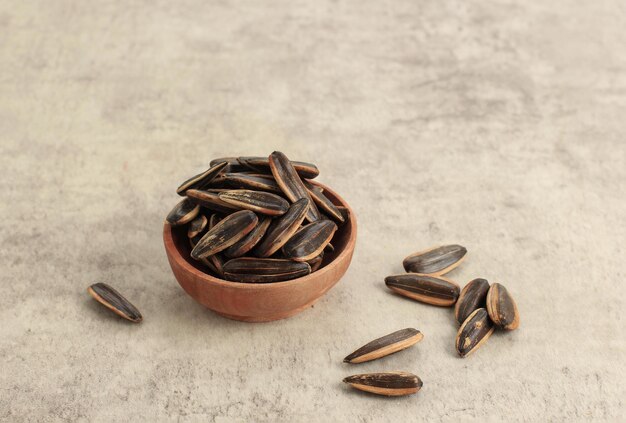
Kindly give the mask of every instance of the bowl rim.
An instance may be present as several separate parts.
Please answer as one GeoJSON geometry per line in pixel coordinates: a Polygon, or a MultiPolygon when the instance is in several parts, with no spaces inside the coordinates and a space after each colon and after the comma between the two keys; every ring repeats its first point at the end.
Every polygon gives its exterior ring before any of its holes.
{"type": "Polygon", "coordinates": [[[190,264],[182,255],[174,243],[172,233],[172,227],[166,220],[164,223],[163,238],[166,251],[172,260],[176,261],[183,270],[190,273],[199,280],[211,284],[232,289],[248,289],[252,288],[260,290],[269,290],[277,286],[284,287],[301,284],[320,277],[326,273],[331,271],[334,266],[341,260],[352,254],[356,242],[357,226],[356,217],[350,205],[337,193],[325,185],[315,180],[309,180],[309,182],[324,189],[324,191],[330,193],[342,206],[347,208],[349,213],[350,218],[347,223],[350,225],[350,236],[345,247],[332,261],[322,268],[305,276],[287,281],[253,284],[233,281],[229,281],[212,276],[199,270],[190,264]]]}

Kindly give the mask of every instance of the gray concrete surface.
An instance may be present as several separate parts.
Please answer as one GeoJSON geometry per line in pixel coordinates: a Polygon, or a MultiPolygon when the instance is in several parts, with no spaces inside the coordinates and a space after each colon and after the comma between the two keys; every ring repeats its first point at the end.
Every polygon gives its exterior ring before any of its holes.
{"type": "Polygon", "coordinates": [[[259,421],[619,421],[625,410],[624,252],[626,205],[626,7],[622,1],[419,1],[373,2],[353,1],[212,2],[198,1],[58,1],[0,2],[0,219],[0,419],[4,421],[259,421]],[[314,307],[291,319],[268,324],[242,324],[221,318],[191,301],[173,279],[162,247],[161,222],[177,198],[174,191],[179,182],[217,156],[268,154],[275,149],[319,165],[322,177],[350,202],[359,216],[359,238],[353,263],[343,280],[314,307]],[[496,335],[472,357],[459,359],[452,348],[456,330],[451,311],[398,298],[385,290],[383,277],[401,271],[401,259],[410,252],[445,242],[460,242],[471,251],[465,264],[449,276],[462,283],[479,276],[506,284],[517,299],[522,318],[519,331],[496,335]],[[411,370],[425,381],[417,396],[390,400],[351,392],[340,380],[349,374],[385,370],[411,370]],[[357,367],[343,364],[342,357],[372,338],[409,326],[421,329],[426,339],[414,349],[357,367]],[[97,280],[114,284],[142,309],[146,319],[140,326],[128,325],[95,304],[86,294],[86,287],[97,280]]]}

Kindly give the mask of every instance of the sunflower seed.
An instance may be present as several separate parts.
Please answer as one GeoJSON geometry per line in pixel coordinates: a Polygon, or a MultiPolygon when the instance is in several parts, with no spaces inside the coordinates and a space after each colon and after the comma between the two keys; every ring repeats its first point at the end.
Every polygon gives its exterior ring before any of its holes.
{"type": "Polygon", "coordinates": [[[208,228],[209,230],[213,228],[221,219],[220,215],[217,213],[213,213],[215,214],[212,214],[209,220],[208,228]]]}
{"type": "Polygon", "coordinates": [[[329,252],[334,252],[335,250],[335,248],[332,243],[329,242],[326,246],[325,245],[324,251],[329,252]]]}
{"type": "Polygon", "coordinates": [[[349,209],[343,206],[337,206],[337,208],[341,214],[343,218],[343,221],[346,222],[349,220],[349,209]]]}
{"type": "Polygon", "coordinates": [[[519,327],[519,313],[515,302],[512,297],[504,286],[498,283],[494,283],[489,290],[486,299],[486,307],[490,318],[497,327],[509,330],[513,330],[519,327]]]}
{"type": "Polygon", "coordinates": [[[281,248],[291,237],[297,230],[304,219],[311,200],[304,198],[293,203],[287,212],[281,217],[274,219],[260,243],[254,249],[254,255],[261,257],[269,257],[281,248]]]}
{"type": "Polygon", "coordinates": [[[265,234],[271,222],[271,217],[264,217],[254,229],[243,238],[224,251],[225,256],[229,258],[234,258],[242,256],[252,249],[261,239],[265,234]]]}
{"type": "Polygon", "coordinates": [[[494,326],[487,312],[484,308],[480,308],[471,313],[463,323],[459,329],[456,339],[456,347],[457,351],[461,357],[466,357],[481,346],[491,335],[494,330],[494,326]]]}
{"type": "Polygon", "coordinates": [[[410,255],[403,260],[403,266],[407,272],[421,273],[436,276],[442,275],[450,271],[459,265],[463,260],[467,252],[465,248],[459,245],[445,245],[418,252],[410,255]]]}
{"type": "MultiPolygon", "coordinates": [[[[292,164],[295,170],[301,178],[313,179],[319,175],[319,170],[316,165],[310,163],[295,161],[291,161],[292,164]]],[[[239,157],[238,161],[249,168],[269,172],[270,164],[267,157],[239,157]]]]}
{"type": "Polygon", "coordinates": [[[205,186],[209,183],[226,167],[227,163],[226,162],[222,162],[211,166],[208,170],[200,174],[196,175],[182,183],[177,190],[177,194],[184,196],[187,189],[198,188],[205,186]]]}
{"type": "Polygon", "coordinates": [[[487,280],[479,278],[471,281],[462,289],[455,305],[455,316],[459,324],[462,324],[472,312],[479,308],[484,308],[487,294],[489,290],[489,284],[487,280]]]}
{"type": "Polygon", "coordinates": [[[225,173],[231,173],[240,172],[248,170],[248,168],[241,165],[236,157],[224,157],[215,159],[210,162],[210,166],[213,166],[217,164],[222,162],[226,162],[227,166],[223,169],[225,173]]]}
{"type": "Polygon", "coordinates": [[[419,377],[413,374],[405,372],[387,372],[385,373],[374,373],[354,375],[344,378],[343,381],[356,389],[380,395],[391,396],[399,396],[413,394],[419,391],[423,385],[419,377]]]}
{"type": "Polygon", "coordinates": [[[88,287],[88,292],[94,299],[108,308],[118,315],[130,321],[137,323],[142,321],[142,316],[138,309],[116,290],[110,286],[104,283],[97,283],[88,287]]]}
{"type": "Polygon", "coordinates": [[[329,243],[337,229],[337,225],[333,222],[329,220],[321,220],[309,224],[303,227],[299,230],[287,241],[282,248],[283,254],[288,258],[297,261],[307,261],[317,256],[323,251],[325,246],[329,243]]]}
{"type": "Polygon", "coordinates": [[[261,191],[243,190],[232,190],[218,194],[220,200],[239,208],[251,210],[263,214],[273,216],[279,216],[285,214],[289,208],[289,203],[283,198],[275,194],[261,191]]]}
{"type": "Polygon", "coordinates": [[[193,238],[203,232],[207,226],[208,220],[205,215],[200,215],[193,219],[189,225],[187,234],[189,238],[193,238]]]}
{"type": "Polygon", "coordinates": [[[343,359],[346,362],[355,364],[377,359],[397,352],[405,349],[419,342],[423,339],[423,335],[419,330],[411,328],[400,330],[374,340],[361,347],[343,359]]]}
{"type": "Polygon", "coordinates": [[[441,306],[453,306],[459,295],[460,288],[457,284],[445,278],[413,273],[406,274],[396,275],[385,278],[386,285],[392,290],[404,296],[429,304],[441,306]]]}
{"type": "Polygon", "coordinates": [[[198,260],[200,262],[208,268],[214,275],[220,277],[224,277],[218,271],[218,270],[210,259],[210,257],[206,257],[198,260]]]}
{"type": "Polygon", "coordinates": [[[221,253],[216,253],[205,258],[213,265],[213,267],[218,276],[222,277],[224,276],[224,272],[223,268],[224,264],[224,261],[222,256],[221,253]]]}
{"type": "Polygon", "coordinates": [[[314,272],[318,270],[322,264],[324,252],[320,253],[321,254],[306,262],[311,266],[311,272],[314,272]]]}
{"type": "Polygon", "coordinates": [[[192,258],[197,259],[213,255],[229,247],[238,241],[251,231],[257,225],[258,219],[256,215],[252,211],[246,210],[241,210],[230,215],[222,220],[207,232],[193,249],[191,253],[192,258]]]}
{"type": "Polygon", "coordinates": [[[302,198],[306,198],[311,201],[306,217],[309,222],[313,222],[320,219],[320,215],[318,209],[312,201],[308,191],[289,160],[283,153],[276,151],[269,156],[269,165],[275,180],[290,201],[294,202],[302,198]]]}
{"type": "Polygon", "coordinates": [[[256,175],[241,173],[229,173],[224,175],[222,180],[230,186],[243,189],[247,189],[265,191],[282,194],[282,191],[274,179],[272,175],[256,175]]]}
{"type": "Polygon", "coordinates": [[[322,212],[323,211],[335,220],[339,221],[340,223],[344,223],[344,218],[342,214],[332,202],[325,196],[320,188],[310,183],[304,183],[307,189],[311,198],[319,208],[322,212]]]}
{"type": "Polygon", "coordinates": [[[171,210],[166,219],[172,226],[178,226],[183,225],[189,222],[195,218],[198,214],[201,208],[193,202],[186,198],[180,202],[171,210]]]}
{"type": "Polygon", "coordinates": [[[224,264],[224,275],[227,280],[251,283],[265,283],[283,281],[294,279],[303,276],[308,275],[311,271],[309,264],[280,259],[273,259],[244,257],[230,260],[224,264]]]}
{"type": "Polygon", "coordinates": [[[210,210],[215,211],[220,213],[229,214],[233,212],[242,209],[225,202],[219,198],[219,194],[207,191],[201,190],[189,189],[186,193],[194,202],[210,210]]]}

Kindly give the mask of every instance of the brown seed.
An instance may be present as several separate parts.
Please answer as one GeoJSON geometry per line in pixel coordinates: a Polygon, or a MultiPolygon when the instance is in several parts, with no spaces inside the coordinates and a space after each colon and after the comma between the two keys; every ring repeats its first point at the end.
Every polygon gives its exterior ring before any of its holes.
{"type": "Polygon", "coordinates": [[[459,245],[446,245],[432,248],[409,255],[403,261],[403,266],[407,272],[426,274],[437,276],[445,274],[458,266],[463,260],[467,252],[465,248],[459,245]]]}
{"type": "Polygon", "coordinates": [[[513,330],[518,328],[519,324],[519,313],[515,302],[512,297],[504,286],[498,283],[494,283],[490,288],[486,298],[486,305],[489,316],[496,326],[508,330],[513,330]]]}
{"type": "Polygon", "coordinates": [[[282,195],[282,191],[274,179],[272,175],[254,175],[242,173],[228,173],[223,176],[223,181],[230,186],[243,189],[247,189],[277,193],[282,195]]]}
{"type": "Polygon", "coordinates": [[[337,208],[342,215],[344,222],[347,222],[349,219],[349,211],[346,207],[342,206],[337,206],[337,208]]]}
{"type": "Polygon", "coordinates": [[[240,240],[224,251],[224,255],[229,258],[234,258],[242,256],[251,250],[261,239],[265,234],[272,220],[270,217],[264,217],[254,229],[250,233],[240,240]]]}
{"type": "Polygon", "coordinates": [[[361,347],[343,359],[346,362],[355,364],[377,359],[397,352],[405,349],[419,342],[423,339],[423,335],[419,330],[412,328],[407,328],[392,333],[374,340],[361,347]]]}
{"type": "Polygon", "coordinates": [[[223,270],[221,274],[210,259],[211,255],[210,257],[207,257],[199,259],[198,261],[205,265],[214,275],[219,277],[223,277],[223,270]]]}
{"type": "Polygon", "coordinates": [[[456,339],[456,347],[457,351],[461,357],[466,357],[477,349],[490,337],[494,330],[494,326],[487,312],[484,308],[479,308],[472,313],[463,323],[459,329],[456,339]]]}
{"type": "Polygon", "coordinates": [[[221,219],[220,215],[217,213],[213,213],[215,214],[212,214],[209,220],[208,230],[209,228],[209,230],[213,228],[221,219]]]}
{"type": "Polygon", "coordinates": [[[222,253],[217,253],[207,257],[205,258],[212,264],[214,269],[218,276],[222,277],[224,276],[224,272],[223,268],[224,264],[224,260],[221,254],[222,253]]]}
{"type": "Polygon", "coordinates": [[[313,272],[317,271],[320,267],[323,261],[323,257],[324,253],[323,251],[319,255],[310,260],[306,261],[311,267],[311,272],[313,272]]]}
{"type": "Polygon", "coordinates": [[[118,315],[130,321],[137,323],[142,321],[142,316],[138,309],[116,290],[110,286],[104,283],[97,283],[88,287],[88,292],[94,299],[108,308],[118,315]]]}
{"type": "Polygon", "coordinates": [[[224,173],[231,173],[247,171],[249,169],[246,167],[241,165],[238,161],[236,157],[224,157],[215,159],[210,162],[210,166],[213,166],[218,163],[225,162],[228,164],[224,169],[224,173]]]}
{"type": "Polygon", "coordinates": [[[324,251],[329,252],[334,252],[335,250],[335,248],[332,243],[329,242],[326,246],[325,245],[324,251]]]}
{"type": "Polygon", "coordinates": [[[197,259],[213,255],[229,247],[238,241],[254,229],[258,222],[258,218],[252,211],[246,210],[241,210],[230,215],[222,220],[207,232],[193,249],[191,253],[192,258],[197,259]]]}
{"type": "Polygon", "coordinates": [[[302,198],[306,198],[311,202],[305,218],[310,222],[314,222],[320,219],[320,213],[310,197],[309,193],[301,179],[296,172],[292,164],[287,157],[282,152],[274,151],[269,157],[270,168],[277,183],[290,201],[295,202],[302,198]]]}
{"type": "Polygon", "coordinates": [[[193,220],[198,214],[201,208],[193,202],[186,198],[185,198],[174,207],[170,212],[166,218],[167,222],[169,222],[171,226],[178,226],[183,225],[193,220]]]}
{"type": "Polygon", "coordinates": [[[221,162],[211,166],[208,170],[200,174],[196,175],[182,183],[177,190],[177,194],[184,196],[186,191],[193,188],[200,188],[207,185],[226,167],[227,163],[221,162]]]}
{"type": "Polygon", "coordinates": [[[296,262],[290,260],[242,257],[230,260],[224,264],[224,275],[227,280],[250,283],[265,283],[283,281],[289,280],[308,275],[312,271],[308,263],[296,262]]]}
{"type": "Polygon", "coordinates": [[[413,273],[403,274],[385,277],[385,283],[390,289],[404,296],[426,303],[439,306],[453,306],[459,295],[460,287],[455,283],[445,278],[413,273]]]}
{"type": "Polygon", "coordinates": [[[207,191],[201,190],[189,189],[186,193],[190,199],[191,199],[196,203],[210,210],[221,213],[225,214],[229,214],[235,211],[241,210],[242,209],[225,202],[219,198],[219,194],[207,191]]]}
{"type": "Polygon", "coordinates": [[[310,200],[303,198],[293,203],[289,208],[288,212],[278,218],[274,219],[260,243],[254,249],[254,255],[261,257],[269,257],[281,248],[291,237],[298,229],[304,219],[310,203],[310,200]]]}
{"type": "MultiPolygon", "coordinates": [[[[316,165],[310,163],[295,161],[291,161],[292,164],[295,170],[301,178],[313,179],[319,175],[319,171],[316,165]]],[[[267,157],[238,157],[239,162],[252,169],[270,172],[270,164],[267,157]]]]}
{"type": "Polygon", "coordinates": [[[306,182],[305,185],[308,191],[310,196],[320,210],[326,213],[335,220],[341,223],[345,222],[342,214],[332,202],[332,201],[325,196],[322,191],[319,187],[310,183],[306,182]]]}
{"type": "Polygon", "coordinates": [[[195,237],[204,231],[208,224],[208,220],[205,215],[198,215],[189,225],[187,234],[190,239],[195,237]]]}
{"type": "Polygon", "coordinates": [[[469,282],[461,291],[455,306],[455,316],[459,324],[462,324],[472,312],[479,308],[484,308],[487,294],[489,290],[489,284],[487,280],[478,278],[469,282]]]}
{"type": "Polygon", "coordinates": [[[419,391],[423,385],[419,377],[413,374],[405,372],[388,372],[384,373],[374,373],[354,375],[344,378],[343,381],[348,384],[357,389],[375,394],[389,396],[399,396],[413,394],[419,391]]]}
{"type": "Polygon", "coordinates": [[[283,255],[288,258],[297,261],[307,261],[317,256],[323,251],[325,246],[329,243],[337,229],[337,225],[333,222],[329,220],[319,220],[303,227],[299,230],[287,241],[282,248],[283,255]]]}
{"type": "Polygon", "coordinates": [[[236,207],[251,210],[258,213],[273,216],[279,216],[285,214],[289,208],[289,202],[283,198],[275,194],[261,191],[243,190],[233,190],[220,193],[218,195],[221,200],[236,207]]]}

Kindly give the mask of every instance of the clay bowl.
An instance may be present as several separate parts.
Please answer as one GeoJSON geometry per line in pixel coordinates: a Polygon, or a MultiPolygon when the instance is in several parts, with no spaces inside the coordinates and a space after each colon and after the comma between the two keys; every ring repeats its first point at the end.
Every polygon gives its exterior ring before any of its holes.
{"type": "Polygon", "coordinates": [[[350,219],[338,229],[332,241],[335,251],[331,253],[326,253],[321,268],[307,276],[288,281],[264,284],[237,283],[220,279],[203,272],[200,264],[190,258],[190,248],[186,233],[186,228],[173,228],[166,221],[163,233],[165,248],[169,262],[175,277],[184,290],[196,301],[224,317],[247,322],[266,322],[290,317],[309,307],[338,282],[346,271],[351,261],[356,241],[357,227],[355,215],[346,202],[336,193],[320,183],[315,183],[323,188],[326,196],[336,205],[340,205],[349,209],[350,219]]]}

